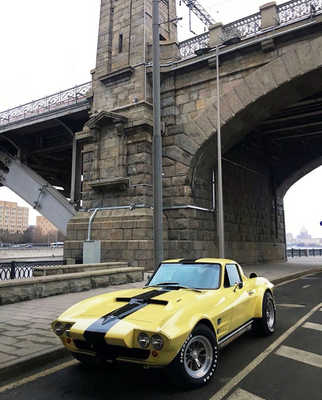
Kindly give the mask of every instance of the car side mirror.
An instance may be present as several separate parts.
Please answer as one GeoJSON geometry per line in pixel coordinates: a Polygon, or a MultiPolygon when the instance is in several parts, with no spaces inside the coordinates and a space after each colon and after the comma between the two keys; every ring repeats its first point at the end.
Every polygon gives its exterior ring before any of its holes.
{"type": "Polygon", "coordinates": [[[253,272],[252,272],[249,277],[250,278],[256,278],[257,276],[257,274],[253,272]]]}
{"type": "Polygon", "coordinates": [[[237,288],[242,289],[243,287],[243,282],[239,282],[239,283],[236,282],[234,286],[234,287],[233,291],[236,292],[237,288]]]}

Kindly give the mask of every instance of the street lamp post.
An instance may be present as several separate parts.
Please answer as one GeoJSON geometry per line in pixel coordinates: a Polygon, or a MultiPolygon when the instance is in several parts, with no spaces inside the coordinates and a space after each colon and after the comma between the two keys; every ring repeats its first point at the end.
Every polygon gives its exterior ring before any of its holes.
{"type": "Polygon", "coordinates": [[[162,181],[162,149],[161,132],[160,103],[160,52],[159,17],[159,0],[153,0],[152,18],[153,32],[153,98],[153,135],[152,148],[153,170],[153,228],[154,250],[154,268],[157,268],[163,258],[163,220],[162,181]]]}
{"type": "Polygon", "coordinates": [[[219,47],[217,44],[216,49],[216,63],[217,85],[217,230],[218,240],[219,258],[225,258],[224,237],[224,222],[223,199],[222,176],[222,160],[221,137],[221,129],[220,106],[220,84],[219,61],[219,47]]]}

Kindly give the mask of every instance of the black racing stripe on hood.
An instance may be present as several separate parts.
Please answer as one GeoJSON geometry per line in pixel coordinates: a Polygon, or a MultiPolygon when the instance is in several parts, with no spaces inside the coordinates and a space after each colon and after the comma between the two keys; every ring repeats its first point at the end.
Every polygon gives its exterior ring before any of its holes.
{"type": "Polygon", "coordinates": [[[118,322],[122,319],[131,314],[139,310],[149,304],[148,300],[168,292],[164,290],[153,290],[148,292],[135,296],[131,298],[129,303],[103,316],[97,320],[88,327],[84,333],[84,337],[86,341],[95,346],[98,347],[105,345],[105,341],[104,337],[107,332],[118,322]]]}

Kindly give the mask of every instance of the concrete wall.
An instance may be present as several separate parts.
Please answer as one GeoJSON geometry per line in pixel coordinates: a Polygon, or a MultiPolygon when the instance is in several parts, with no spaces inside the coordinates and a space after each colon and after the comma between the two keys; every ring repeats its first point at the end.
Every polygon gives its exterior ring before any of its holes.
{"type": "Polygon", "coordinates": [[[57,257],[62,257],[64,249],[62,248],[48,248],[27,248],[26,249],[20,248],[10,249],[0,248],[0,259],[13,259],[15,260],[21,258],[32,258],[57,257]]]}

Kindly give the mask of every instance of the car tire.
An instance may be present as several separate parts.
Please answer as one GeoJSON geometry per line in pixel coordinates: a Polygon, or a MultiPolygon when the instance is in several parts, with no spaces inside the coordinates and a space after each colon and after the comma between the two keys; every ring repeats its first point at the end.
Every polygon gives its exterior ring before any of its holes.
{"type": "Polygon", "coordinates": [[[92,369],[95,368],[99,368],[104,367],[107,363],[104,362],[104,360],[97,358],[97,357],[79,353],[71,352],[72,356],[81,363],[84,367],[92,369]]]}
{"type": "Polygon", "coordinates": [[[276,326],[276,308],[275,304],[274,299],[271,293],[267,291],[264,295],[262,305],[262,317],[255,320],[254,323],[254,332],[262,336],[267,336],[271,335],[275,332],[276,326]]]}
{"type": "Polygon", "coordinates": [[[204,385],[214,376],[218,362],[218,346],[214,332],[207,326],[203,324],[199,324],[194,329],[182,346],[179,352],[168,368],[167,371],[170,378],[175,385],[187,388],[192,388],[204,385]]]}

